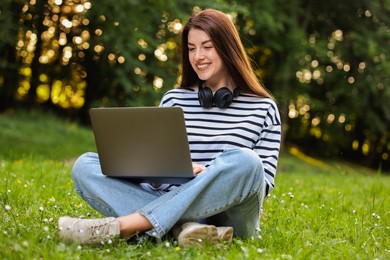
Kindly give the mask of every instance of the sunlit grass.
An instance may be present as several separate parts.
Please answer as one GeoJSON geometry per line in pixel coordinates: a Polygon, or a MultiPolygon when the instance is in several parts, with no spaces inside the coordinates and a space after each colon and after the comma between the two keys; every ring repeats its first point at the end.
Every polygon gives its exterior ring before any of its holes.
{"type": "Polygon", "coordinates": [[[390,208],[389,201],[390,179],[389,175],[337,162],[323,162],[331,168],[322,168],[287,154],[282,155],[276,181],[277,185],[271,196],[266,199],[262,219],[261,236],[248,240],[235,240],[232,246],[219,248],[206,248],[202,250],[178,248],[173,239],[165,239],[159,243],[150,242],[129,245],[123,240],[116,240],[109,244],[91,246],[65,245],[58,241],[57,226],[58,217],[65,215],[91,217],[101,216],[81,199],[74,190],[70,175],[71,164],[68,160],[87,150],[95,149],[90,130],[43,113],[17,113],[10,116],[0,114],[0,173],[0,259],[75,259],[79,258],[98,259],[226,259],[390,259],[390,208]]]}

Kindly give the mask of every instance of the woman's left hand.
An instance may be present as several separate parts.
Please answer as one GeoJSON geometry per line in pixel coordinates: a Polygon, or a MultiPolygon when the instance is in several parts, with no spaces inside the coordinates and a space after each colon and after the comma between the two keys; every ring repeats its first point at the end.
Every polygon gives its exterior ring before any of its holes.
{"type": "Polygon", "coordinates": [[[196,163],[192,163],[193,171],[194,175],[198,175],[200,173],[207,168],[203,165],[196,163]]]}

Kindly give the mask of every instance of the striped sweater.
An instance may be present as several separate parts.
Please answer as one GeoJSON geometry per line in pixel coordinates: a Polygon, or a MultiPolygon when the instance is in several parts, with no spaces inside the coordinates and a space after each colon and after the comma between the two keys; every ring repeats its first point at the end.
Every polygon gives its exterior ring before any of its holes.
{"type": "MultiPolygon", "coordinates": [[[[281,133],[281,122],[279,113],[276,104],[272,99],[259,97],[247,94],[241,94],[233,100],[232,104],[227,109],[221,109],[217,107],[206,109],[200,106],[198,98],[198,89],[174,89],[169,91],[163,96],[160,106],[167,107],[181,107],[184,113],[192,161],[207,166],[219,155],[225,150],[244,147],[252,149],[258,154],[262,161],[265,172],[266,195],[273,189],[279,153],[281,133]]],[[[171,185],[163,185],[159,187],[169,191],[171,185]]]]}

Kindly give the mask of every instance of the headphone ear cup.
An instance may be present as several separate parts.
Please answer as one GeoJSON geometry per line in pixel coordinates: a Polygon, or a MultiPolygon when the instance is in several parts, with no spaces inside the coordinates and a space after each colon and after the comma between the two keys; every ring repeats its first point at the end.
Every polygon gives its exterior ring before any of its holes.
{"type": "Polygon", "coordinates": [[[213,94],[210,88],[206,87],[201,87],[203,88],[199,88],[198,95],[199,102],[201,106],[205,108],[209,108],[212,107],[213,103],[213,94]]]}
{"type": "Polygon", "coordinates": [[[225,88],[220,88],[214,95],[214,96],[213,100],[215,105],[220,108],[226,108],[232,103],[234,96],[234,95],[228,88],[224,87],[225,88]]]}

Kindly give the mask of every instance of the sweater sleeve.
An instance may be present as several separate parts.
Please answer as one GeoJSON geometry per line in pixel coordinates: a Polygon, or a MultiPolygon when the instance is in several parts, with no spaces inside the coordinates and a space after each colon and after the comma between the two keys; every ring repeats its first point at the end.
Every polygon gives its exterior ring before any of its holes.
{"type": "Polygon", "coordinates": [[[277,109],[276,104],[272,103],[268,110],[259,139],[255,145],[254,150],[259,156],[262,160],[265,174],[265,196],[269,194],[274,187],[274,182],[278,160],[280,148],[281,136],[281,122],[279,113],[277,109]]]}

